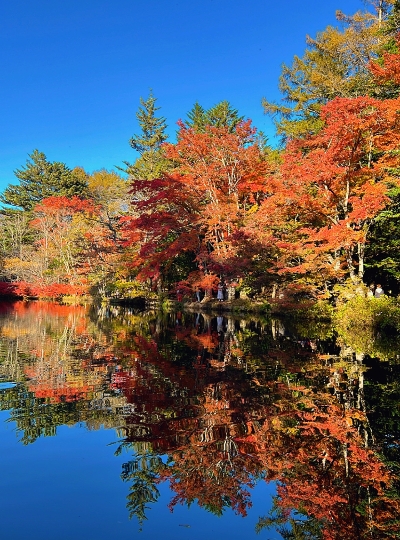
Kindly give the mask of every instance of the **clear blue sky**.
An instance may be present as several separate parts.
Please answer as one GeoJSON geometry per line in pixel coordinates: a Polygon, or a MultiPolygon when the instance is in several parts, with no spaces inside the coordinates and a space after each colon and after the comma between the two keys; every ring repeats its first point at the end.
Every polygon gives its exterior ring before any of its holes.
{"type": "Polygon", "coordinates": [[[303,55],[306,34],[313,36],[329,24],[336,25],[335,12],[338,8],[349,15],[366,7],[362,0],[69,0],[9,0],[0,7],[1,78],[0,91],[1,122],[0,127],[0,192],[9,184],[18,183],[13,171],[25,164],[28,155],[36,148],[45,153],[49,161],[62,161],[70,167],[81,166],[89,172],[103,168],[111,170],[136,157],[128,142],[131,136],[139,131],[135,116],[140,96],[147,97],[150,87],[158,99],[159,111],[167,120],[170,136],[174,139],[177,119],[183,118],[197,100],[206,108],[226,99],[260,129],[273,136],[272,122],[262,113],[261,98],[279,99],[277,83],[282,63],[290,63],[294,54],[303,55]]]}

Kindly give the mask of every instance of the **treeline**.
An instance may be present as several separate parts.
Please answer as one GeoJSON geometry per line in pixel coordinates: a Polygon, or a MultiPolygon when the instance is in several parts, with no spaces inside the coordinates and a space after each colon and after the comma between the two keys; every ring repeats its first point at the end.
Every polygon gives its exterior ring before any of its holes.
{"type": "Polygon", "coordinates": [[[306,294],[330,296],[339,286],[348,285],[361,291],[371,281],[383,283],[385,289],[399,293],[400,263],[400,234],[398,222],[400,211],[400,57],[399,46],[400,1],[376,1],[373,10],[348,16],[338,12],[338,28],[329,27],[308,42],[303,57],[295,57],[291,66],[283,66],[280,84],[282,103],[262,102],[266,112],[274,115],[282,143],[278,150],[269,146],[265,136],[225,100],[206,110],[198,102],[179,124],[176,142],[168,142],[166,119],[159,115],[153,94],[142,100],[137,115],[140,132],[128,141],[139,156],[133,163],[125,162],[119,174],[102,170],[89,175],[81,168],[70,169],[63,163],[49,162],[44,154],[35,149],[24,167],[14,173],[20,183],[9,185],[1,196],[2,204],[0,244],[2,291],[41,297],[91,293],[98,296],[128,298],[178,289],[191,294],[198,286],[209,294],[221,280],[251,294],[284,290],[286,295],[306,294]]]}

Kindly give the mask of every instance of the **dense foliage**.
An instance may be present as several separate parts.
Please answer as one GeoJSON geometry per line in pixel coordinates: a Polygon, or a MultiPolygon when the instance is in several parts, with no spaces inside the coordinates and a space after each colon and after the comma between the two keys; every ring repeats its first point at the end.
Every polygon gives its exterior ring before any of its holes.
{"type": "Polygon", "coordinates": [[[324,29],[315,39],[308,38],[308,47],[303,58],[295,57],[292,67],[284,66],[280,83],[284,104],[263,103],[269,112],[278,113],[278,130],[286,141],[279,150],[270,148],[256,128],[225,100],[206,110],[197,101],[184,121],[179,121],[176,142],[167,142],[166,119],[157,115],[156,99],[152,93],[140,102],[137,118],[141,131],[128,141],[138,157],[133,163],[125,162],[124,176],[103,170],[90,175],[78,167],[72,171],[63,163],[49,162],[44,154],[35,150],[25,166],[15,172],[19,184],[8,186],[0,198],[7,206],[1,214],[0,252],[2,280],[8,283],[4,290],[32,296],[58,296],[87,293],[120,297],[143,296],[177,290],[192,297],[199,287],[208,298],[220,282],[242,294],[296,297],[332,296],[339,285],[351,283],[354,290],[366,294],[365,282],[382,282],[385,291],[398,292],[400,265],[398,214],[400,163],[399,159],[400,63],[398,34],[399,6],[398,1],[378,1],[373,12],[358,13],[350,17],[337,13],[341,27],[324,29]]]}

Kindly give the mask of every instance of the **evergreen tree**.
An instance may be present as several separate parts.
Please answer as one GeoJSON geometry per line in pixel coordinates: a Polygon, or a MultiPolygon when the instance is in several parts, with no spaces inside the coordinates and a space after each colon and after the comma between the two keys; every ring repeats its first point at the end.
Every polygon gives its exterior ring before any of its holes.
{"type": "Polygon", "coordinates": [[[141,155],[133,164],[124,162],[127,167],[125,171],[134,179],[153,179],[158,177],[162,172],[168,168],[169,162],[165,157],[162,146],[168,137],[165,132],[167,127],[165,118],[156,116],[156,112],[161,108],[156,106],[157,98],[154,97],[151,90],[147,100],[140,98],[141,106],[136,114],[139,125],[141,129],[141,133],[132,137],[129,142],[131,147],[141,155]]]}
{"type": "Polygon", "coordinates": [[[26,166],[16,170],[14,174],[18,178],[20,183],[16,185],[11,184],[7,186],[0,198],[0,202],[13,207],[17,207],[29,212],[39,202],[46,197],[59,195],[68,197],[77,196],[85,196],[87,189],[86,175],[82,173],[82,169],[77,169],[71,170],[64,163],[56,162],[49,162],[44,153],[34,150],[27,161],[26,166]]]}
{"type": "Polygon", "coordinates": [[[400,230],[399,226],[400,212],[400,187],[394,187],[389,194],[391,201],[389,205],[379,214],[372,224],[368,243],[366,247],[366,257],[369,262],[366,267],[365,278],[366,282],[382,283],[385,287],[385,291],[391,290],[393,294],[399,294],[400,272],[400,230]]]}
{"type": "Polygon", "coordinates": [[[383,30],[385,34],[395,37],[399,33],[400,29],[400,0],[392,0],[388,1],[380,0],[375,0],[378,4],[378,9],[384,10],[384,12],[388,12],[389,14],[385,23],[383,30]]]}
{"type": "Polygon", "coordinates": [[[237,109],[233,109],[228,101],[222,101],[210,108],[207,112],[207,124],[213,126],[221,128],[224,127],[228,127],[230,131],[234,131],[237,125],[244,120],[243,116],[239,117],[237,109]]]}
{"type": "Polygon", "coordinates": [[[206,110],[197,102],[196,102],[191,110],[187,114],[187,119],[185,123],[188,127],[195,129],[197,131],[203,132],[207,122],[206,116],[207,116],[206,110]]]}
{"type": "MultiPolygon", "coordinates": [[[[400,168],[396,167],[389,171],[398,181],[393,184],[391,190],[388,194],[390,198],[390,202],[371,224],[369,242],[366,247],[366,255],[369,262],[366,268],[365,276],[366,282],[381,282],[387,291],[391,290],[393,294],[399,294],[400,272],[400,190],[399,186],[400,168]]],[[[382,33],[389,38],[382,48],[381,55],[376,64],[382,67],[385,65],[385,55],[399,54],[400,11],[400,0],[391,0],[387,3],[383,0],[374,0],[375,7],[379,10],[387,9],[388,4],[393,5],[390,13],[382,28],[382,33]]],[[[400,85],[397,77],[393,76],[386,79],[378,77],[376,82],[379,87],[378,96],[390,98],[398,96],[400,91],[400,85]]]]}
{"type": "Polygon", "coordinates": [[[229,102],[225,100],[218,103],[206,111],[197,101],[187,115],[186,125],[198,132],[204,132],[206,126],[224,127],[228,127],[231,132],[233,132],[238,124],[245,118],[239,115],[237,110],[232,108],[229,102]]]}

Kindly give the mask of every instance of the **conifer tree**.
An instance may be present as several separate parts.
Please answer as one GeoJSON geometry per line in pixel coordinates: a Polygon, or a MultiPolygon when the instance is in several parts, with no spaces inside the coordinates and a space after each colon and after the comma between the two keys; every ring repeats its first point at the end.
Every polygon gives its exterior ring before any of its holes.
{"type": "Polygon", "coordinates": [[[197,101],[192,108],[187,114],[187,119],[185,123],[188,127],[195,129],[197,131],[203,132],[207,122],[206,115],[206,111],[197,101]]]}
{"type": "Polygon", "coordinates": [[[233,109],[228,101],[224,100],[212,107],[207,111],[207,121],[208,125],[214,126],[219,128],[228,127],[230,132],[234,132],[237,125],[244,120],[244,116],[239,116],[237,109],[233,109]]]}
{"type": "Polygon", "coordinates": [[[19,184],[16,185],[12,184],[8,185],[0,197],[0,202],[10,206],[20,208],[26,211],[30,211],[39,202],[43,199],[48,197],[57,195],[69,197],[76,196],[85,196],[87,191],[87,182],[85,174],[82,174],[82,169],[77,169],[71,170],[64,163],[58,162],[49,162],[44,153],[40,152],[36,149],[30,154],[25,166],[16,170],[14,174],[19,180],[19,184]]]}
{"type": "Polygon", "coordinates": [[[187,115],[186,126],[192,128],[197,132],[204,132],[206,126],[212,126],[220,128],[228,127],[230,132],[233,133],[237,125],[244,120],[244,116],[239,116],[237,109],[234,109],[228,101],[224,100],[207,110],[204,109],[197,101],[187,115]]]}
{"type": "Polygon", "coordinates": [[[126,172],[134,179],[150,179],[157,178],[162,172],[168,168],[169,162],[166,158],[162,149],[162,145],[168,138],[166,131],[167,125],[164,117],[157,117],[156,112],[161,108],[156,106],[156,99],[151,90],[149,96],[146,100],[140,97],[140,106],[136,115],[142,133],[132,136],[129,142],[130,146],[141,155],[133,164],[125,162],[126,167],[126,172]]]}

